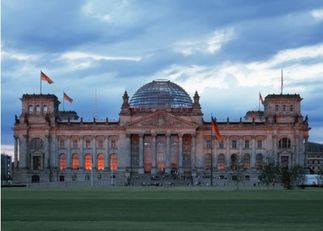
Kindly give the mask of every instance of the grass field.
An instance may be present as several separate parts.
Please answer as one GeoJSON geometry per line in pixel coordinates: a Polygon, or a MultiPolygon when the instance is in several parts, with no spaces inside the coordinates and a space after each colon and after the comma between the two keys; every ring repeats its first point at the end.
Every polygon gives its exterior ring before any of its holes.
{"type": "Polygon", "coordinates": [[[265,191],[227,191],[208,188],[80,188],[55,189],[28,188],[2,188],[2,230],[30,230],[34,231],[57,230],[141,230],[226,230],[307,230],[323,230],[323,189],[310,189],[289,191],[285,190],[265,191]]]}

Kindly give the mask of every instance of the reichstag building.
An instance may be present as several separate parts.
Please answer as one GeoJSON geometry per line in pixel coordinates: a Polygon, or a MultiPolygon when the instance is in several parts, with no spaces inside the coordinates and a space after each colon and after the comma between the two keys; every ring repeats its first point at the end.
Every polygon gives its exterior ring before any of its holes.
{"type": "Polygon", "coordinates": [[[183,88],[173,82],[165,80],[156,80],[141,86],[129,100],[128,92],[124,93],[118,122],[106,120],[97,120],[85,121],[73,111],[59,111],[60,100],[53,94],[23,94],[22,99],[22,110],[20,116],[16,116],[14,127],[14,145],[15,165],[14,179],[15,183],[82,184],[107,185],[145,185],[154,183],[177,185],[197,184],[208,185],[211,179],[214,185],[232,181],[237,171],[242,171],[242,177],[247,182],[255,182],[266,157],[273,158],[284,166],[305,165],[305,147],[308,137],[309,125],[301,113],[301,97],[297,94],[275,94],[267,95],[264,100],[264,111],[249,111],[238,121],[218,121],[217,125],[222,136],[222,141],[217,141],[211,134],[211,121],[204,120],[197,91],[192,99],[183,88]]]}

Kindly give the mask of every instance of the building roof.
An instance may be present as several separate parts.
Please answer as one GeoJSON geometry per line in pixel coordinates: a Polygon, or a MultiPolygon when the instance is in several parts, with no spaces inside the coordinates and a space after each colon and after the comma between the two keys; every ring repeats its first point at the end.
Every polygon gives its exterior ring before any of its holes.
{"type": "Polygon", "coordinates": [[[156,80],[144,85],[137,90],[133,96],[130,101],[130,107],[133,108],[192,108],[192,100],[188,94],[183,88],[176,84],[170,81],[166,80],[156,80]]]}
{"type": "Polygon", "coordinates": [[[287,99],[287,98],[291,99],[293,98],[298,100],[302,100],[302,99],[299,94],[270,94],[265,97],[266,101],[268,99],[283,99],[281,98],[287,99]]]}
{"type": "Polygon", "coordinates": [[[312,142],[308,142],[307,145],[307,151],[310,152],[318,152],[323,154],[323,144],[316,143],[312,142]]]}

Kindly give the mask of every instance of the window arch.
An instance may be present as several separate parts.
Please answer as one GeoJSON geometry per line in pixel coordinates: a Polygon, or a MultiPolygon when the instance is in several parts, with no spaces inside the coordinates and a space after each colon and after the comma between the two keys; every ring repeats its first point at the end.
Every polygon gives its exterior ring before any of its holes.
{"type": "Polygon", "coordinates": [[[244,153],[243,162],[243,168],[245,169],[249,169],[250,167],[250,154],[246,153],[245,155],[244,153]]]}
{"type": "Polygon", "coordinates": [[[59,167],[60,171],[64,171],[66,168],[67,167],[66,156],[63,152],[61,155],[60,153],[59,160],[59,167]]]}
{"type": "Polygon", "coordinates": [[[78,170],[80,166],[80,163],[78,154],[74,153],[72,156],[72,169],[74,170],[78,170]]]}
{"type": "Polygon", "coordinates": [[[43,147],[43,143],[42,139],[38,138],[33,138],[35,139],[32,139],[30,144],[30,148],[33,149],[37,150],[38,149],[42,149],[43,147]]]}
{"type": "Polygon", "coordinates": [[[34,109],[33,105],[29,105],[28,108],[28,112],[31,113],[35,110],[34,109]]]}
{"type": "Polygon", "coordinates": [[[116,154],[111,154],[110,157],[110,162],[109,160],[110,166],[110,170],[112,171],[116,171],[118,167],[118,159],[116,154]]]}
{"type": "Polygon", "coordinates": [[[40,105],[36,105],[35,109],[36,113],[37,113],[41,112],[41,108],[40,105]]]}
{"type": "Polygon", "coordinates": [[[291,148],[291,143],[290,139],[289,139],[285,137],[279,140],[279,148],[291,148]]]}
{"type": "Polygon", "coordinates": [[[218,158],[217,165],[218,170],[224,171],[225,169],[225,158],[224,154],[219,154],[218,158]]]}
{"type": "Polygon", "coordinates": [[[85,162],[85,166],[84,166],[86,171],[91,171],[92,169],[92,156],[90,154],[86,154],[84,157],[85,162]]]}
{"type": "Polygon", "coordinates": [[[261,170],[263,166],[263,155],[260,153],[259,152],[256,156],[256,168],[257,170],[261,170]]]}
{"type": "Polygon", "coordinates": [[[231,169],[233,170],[237,170],[238,168],[238,159],[237,154],[232,154],[231,157],[231,169]]]}
{"type": "Polygon", "coordinates": [[[97,170],[99,171],[103,171],[105,166],[104,165],[104,155],[102,154],[98,154],[97,159],[97,170]]]}

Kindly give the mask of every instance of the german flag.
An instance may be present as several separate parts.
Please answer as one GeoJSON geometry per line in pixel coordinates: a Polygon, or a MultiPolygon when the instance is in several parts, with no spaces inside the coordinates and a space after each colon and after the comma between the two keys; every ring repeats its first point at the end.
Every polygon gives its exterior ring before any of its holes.
{"type": "Polygon", "coordinates": [[[73,99],[70,97],[64,92],[63,95],[64,100],[65,100],[71,103],[73,102],[73,99]]]}
{"type": "Polygon", "coordinates": [[[218,142],[221,142],[222,140],[222,135],[221,135],[217,125],[216,121],[212,116],[211,119],[212,120],[211,123],[212,131],[213,131],[218,142]]]}
{"type": "Polygon", "coordinates": [[[262,104],[264,104],[264,100],[260,92],[259,93],[259,99],[262,104]]]}
{"type": "Polygon", "coordinates": [[[41,71],[40,78],[41,81],[45,81],[49,83],[47,84],[51,84],[54,83],[52,79],[49,78],[51,77],[49,77],[44,73],[41,71]]]}

